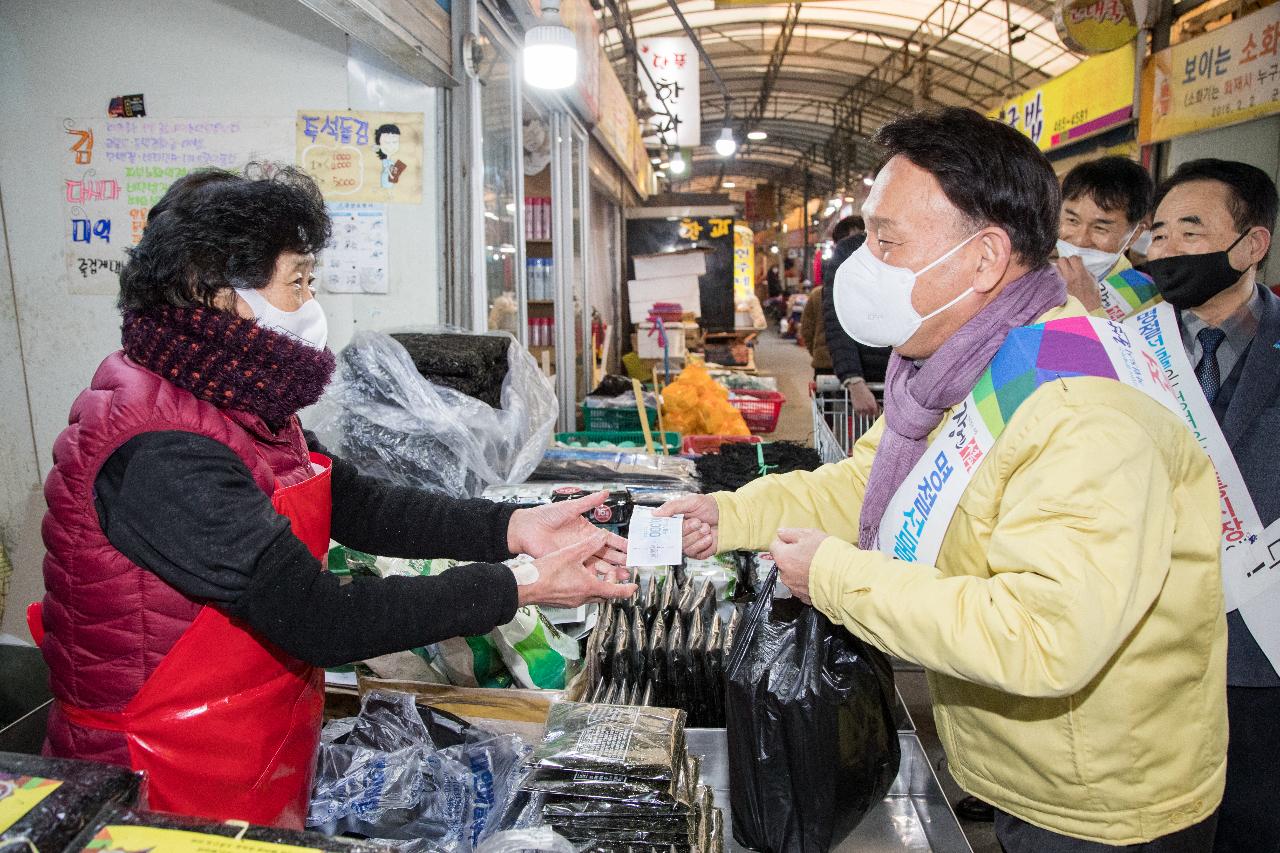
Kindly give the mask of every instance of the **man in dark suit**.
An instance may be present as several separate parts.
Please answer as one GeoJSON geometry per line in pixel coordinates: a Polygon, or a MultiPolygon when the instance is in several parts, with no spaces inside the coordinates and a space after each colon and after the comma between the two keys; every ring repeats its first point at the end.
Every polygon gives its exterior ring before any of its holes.
{"type": "MultiPolygon", "coordinates": [[[[1183,163],[1157,191],[1152,243],[1147,268],[1165,299],[1177,309],[1184,346],[1240,470],[1263,525],[1280,517],[1280,454],[1276,444],[1280,431],[1280,299],[1257,280],[1258,267],[1268,254],[1277,213],[1277,187],[1264,171],[1240,162],[1206,159],[1183,163]]],[[[1280,731],[1280,677],[1237,611],[1229,613],[1228,682],[1229,745],[1226,790],[1219,817],[1215,851],[1280,850],[1280,769],[1275,760],[1275,737],[1280,731]]]]}

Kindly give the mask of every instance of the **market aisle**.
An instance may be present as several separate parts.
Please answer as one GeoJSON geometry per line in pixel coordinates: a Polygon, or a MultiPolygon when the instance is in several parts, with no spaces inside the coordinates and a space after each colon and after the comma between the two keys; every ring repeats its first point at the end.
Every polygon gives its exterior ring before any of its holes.
{"type": "Polygon", "coordinates": [[[813,375],[808,352],[793,340],[781,338],[774,326],[761,333],[756,346],[756,363],[759,374],[777,377],[779,390],[786,398],[776,432],[765,436],[766,440],[793,440],[807,445],[812,443],[812,426],[808,390],[813,375]]]}

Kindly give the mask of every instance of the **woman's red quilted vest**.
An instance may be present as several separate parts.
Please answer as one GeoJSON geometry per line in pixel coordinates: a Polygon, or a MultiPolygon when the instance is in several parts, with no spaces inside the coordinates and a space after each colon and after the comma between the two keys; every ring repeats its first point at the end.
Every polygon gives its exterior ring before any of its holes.
{"type": "MultiPolygon", "coordinates": [[[[44,486],[48,509],[41,528],[46,546],[43,655],[49,666],[54,698],[69,705],[112,712],[122,711],[203,607],[113,549],[102,531],[94,505],[94,484],[101,467],[116,449],[139,434],[155,431],[184,431],[199,434],[227,445],[243,461],[264,493],[305,480],[312,473],[306,447],[296,416],[283,430],[273,434],[258,417],[243,412],[220,410],[136,364],[117,351],[101,363],[88,390],[81,393],[72,406],[68,426],[54,443],[54,466],[44,486]]],[[[55,705],[50,715],[46,752],[56,756],[130,764],[123,734],[84,728],[70,723],[55,705]]]]}

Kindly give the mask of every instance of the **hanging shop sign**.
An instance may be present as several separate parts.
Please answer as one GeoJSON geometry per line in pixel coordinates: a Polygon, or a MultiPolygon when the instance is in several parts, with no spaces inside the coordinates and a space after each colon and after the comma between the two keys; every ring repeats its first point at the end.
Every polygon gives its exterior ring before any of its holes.
{"type": "Polygon", "coordinates": [[[1007,102],[988,116],[1003,121],[1032,139],[1043,152],[1053,150],[1129,122],[1133,117],[1135,47],[1132,43],[1117,50],[1087,59],[1062,75],[1007,102]]]}
{"type": "Polygon", "coordinates": [[[1280,3],[1263,9],[1234,22],[1156,53],[1144,66],[1139,128],[1139,139],[1144,145],[1280,112],[1280,3]]]}
{"type": "Polygon", "coordinates": [[[1149,0],[1058,0],[1054,8],[1054,21],[1058,34],[1065,46],[1076,52],[1094,54],[1106,53],[1134,41],[1140,29],[1152,25],[1155,11],[1154,6],[1149,0]]]}
{"type": "Polygon", "coordinates": [[[329,110],[298,110],[295,127],[296,163],[316,180],[326,200],[421,204],[423,181],[423,113],[411,113],[329,110]]]}
{"type": "Polygon", "coordinates": [[[648,176],[651,172],[651,165],[641,137],[637,118],[625,91],[611,65],[605,62],[600,65],[599,80],[599,117],[596,127],[596,131],[606,149],[626,174],[633,187],[642,198],[648,195],[648,176]]]}
{"type": "Polygon", "coordinates": [[[601,65],[600,30],[595,14],[587,0],[562,0],[559,11],[564,24],[574,35],[578,51],[578,67],[576,84],[569,93],[569,99],[584,122],[591,125],[597,121],[599,114],[599,94],[601,65]]]}
{"type": "Polygon", "coordinates": [[[97,118],[63,119],[59,184],[48,189],[61,195],[64,206],[64,253],[69,275],[70,293],[116,295],[127,249],[139,243],[149,212],[175,181],[198,168],[211,167],[239,170],[250,161],[289,162],[293,157],[290,119],[236,118],[97,118]]]}
{"type": "Polygon", "coordinates": [[[746,224],[739,222],[734,225],[733,274],[735,302],[749,298],[754,292],[754,233],[746,224]]]}
{"type": "Polygon", "coordinates": [[[665,135],[665,141],[672,146],[695,147],[701,144],[699,55],[691,40],[684,37],[659,37],[638,40],[639,61],[648,69],[648,74],[642,69],[638,71],[641,87],[651,108],[658,114],[652,121],[654,131],[644,137],[657,143],[661,135],[665,135]]]}

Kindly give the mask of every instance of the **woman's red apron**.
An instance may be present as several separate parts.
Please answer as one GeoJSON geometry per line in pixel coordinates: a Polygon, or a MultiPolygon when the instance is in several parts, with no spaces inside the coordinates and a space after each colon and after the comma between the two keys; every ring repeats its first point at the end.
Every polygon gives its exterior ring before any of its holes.
{"type": "MultiPolygon", "coordinates": [[[[127,737],[132,769],[146,771],[150,809],[220,820],[242,820],[257,824],[300,829],[304,826],[323,713],[323,672],[285,654],[242,623],[206,605],[121,713],[106,713],[59,704],[70,721],[81,726],[120,732],[127,737]]],[[[271,498],[276,511],[290,519],[293,532],[322,563],[330,542],[331,506],[330,460],[313,452],[310,459],[320,470],[308,480],[288,488],[277,487],[271,498]]]]}

